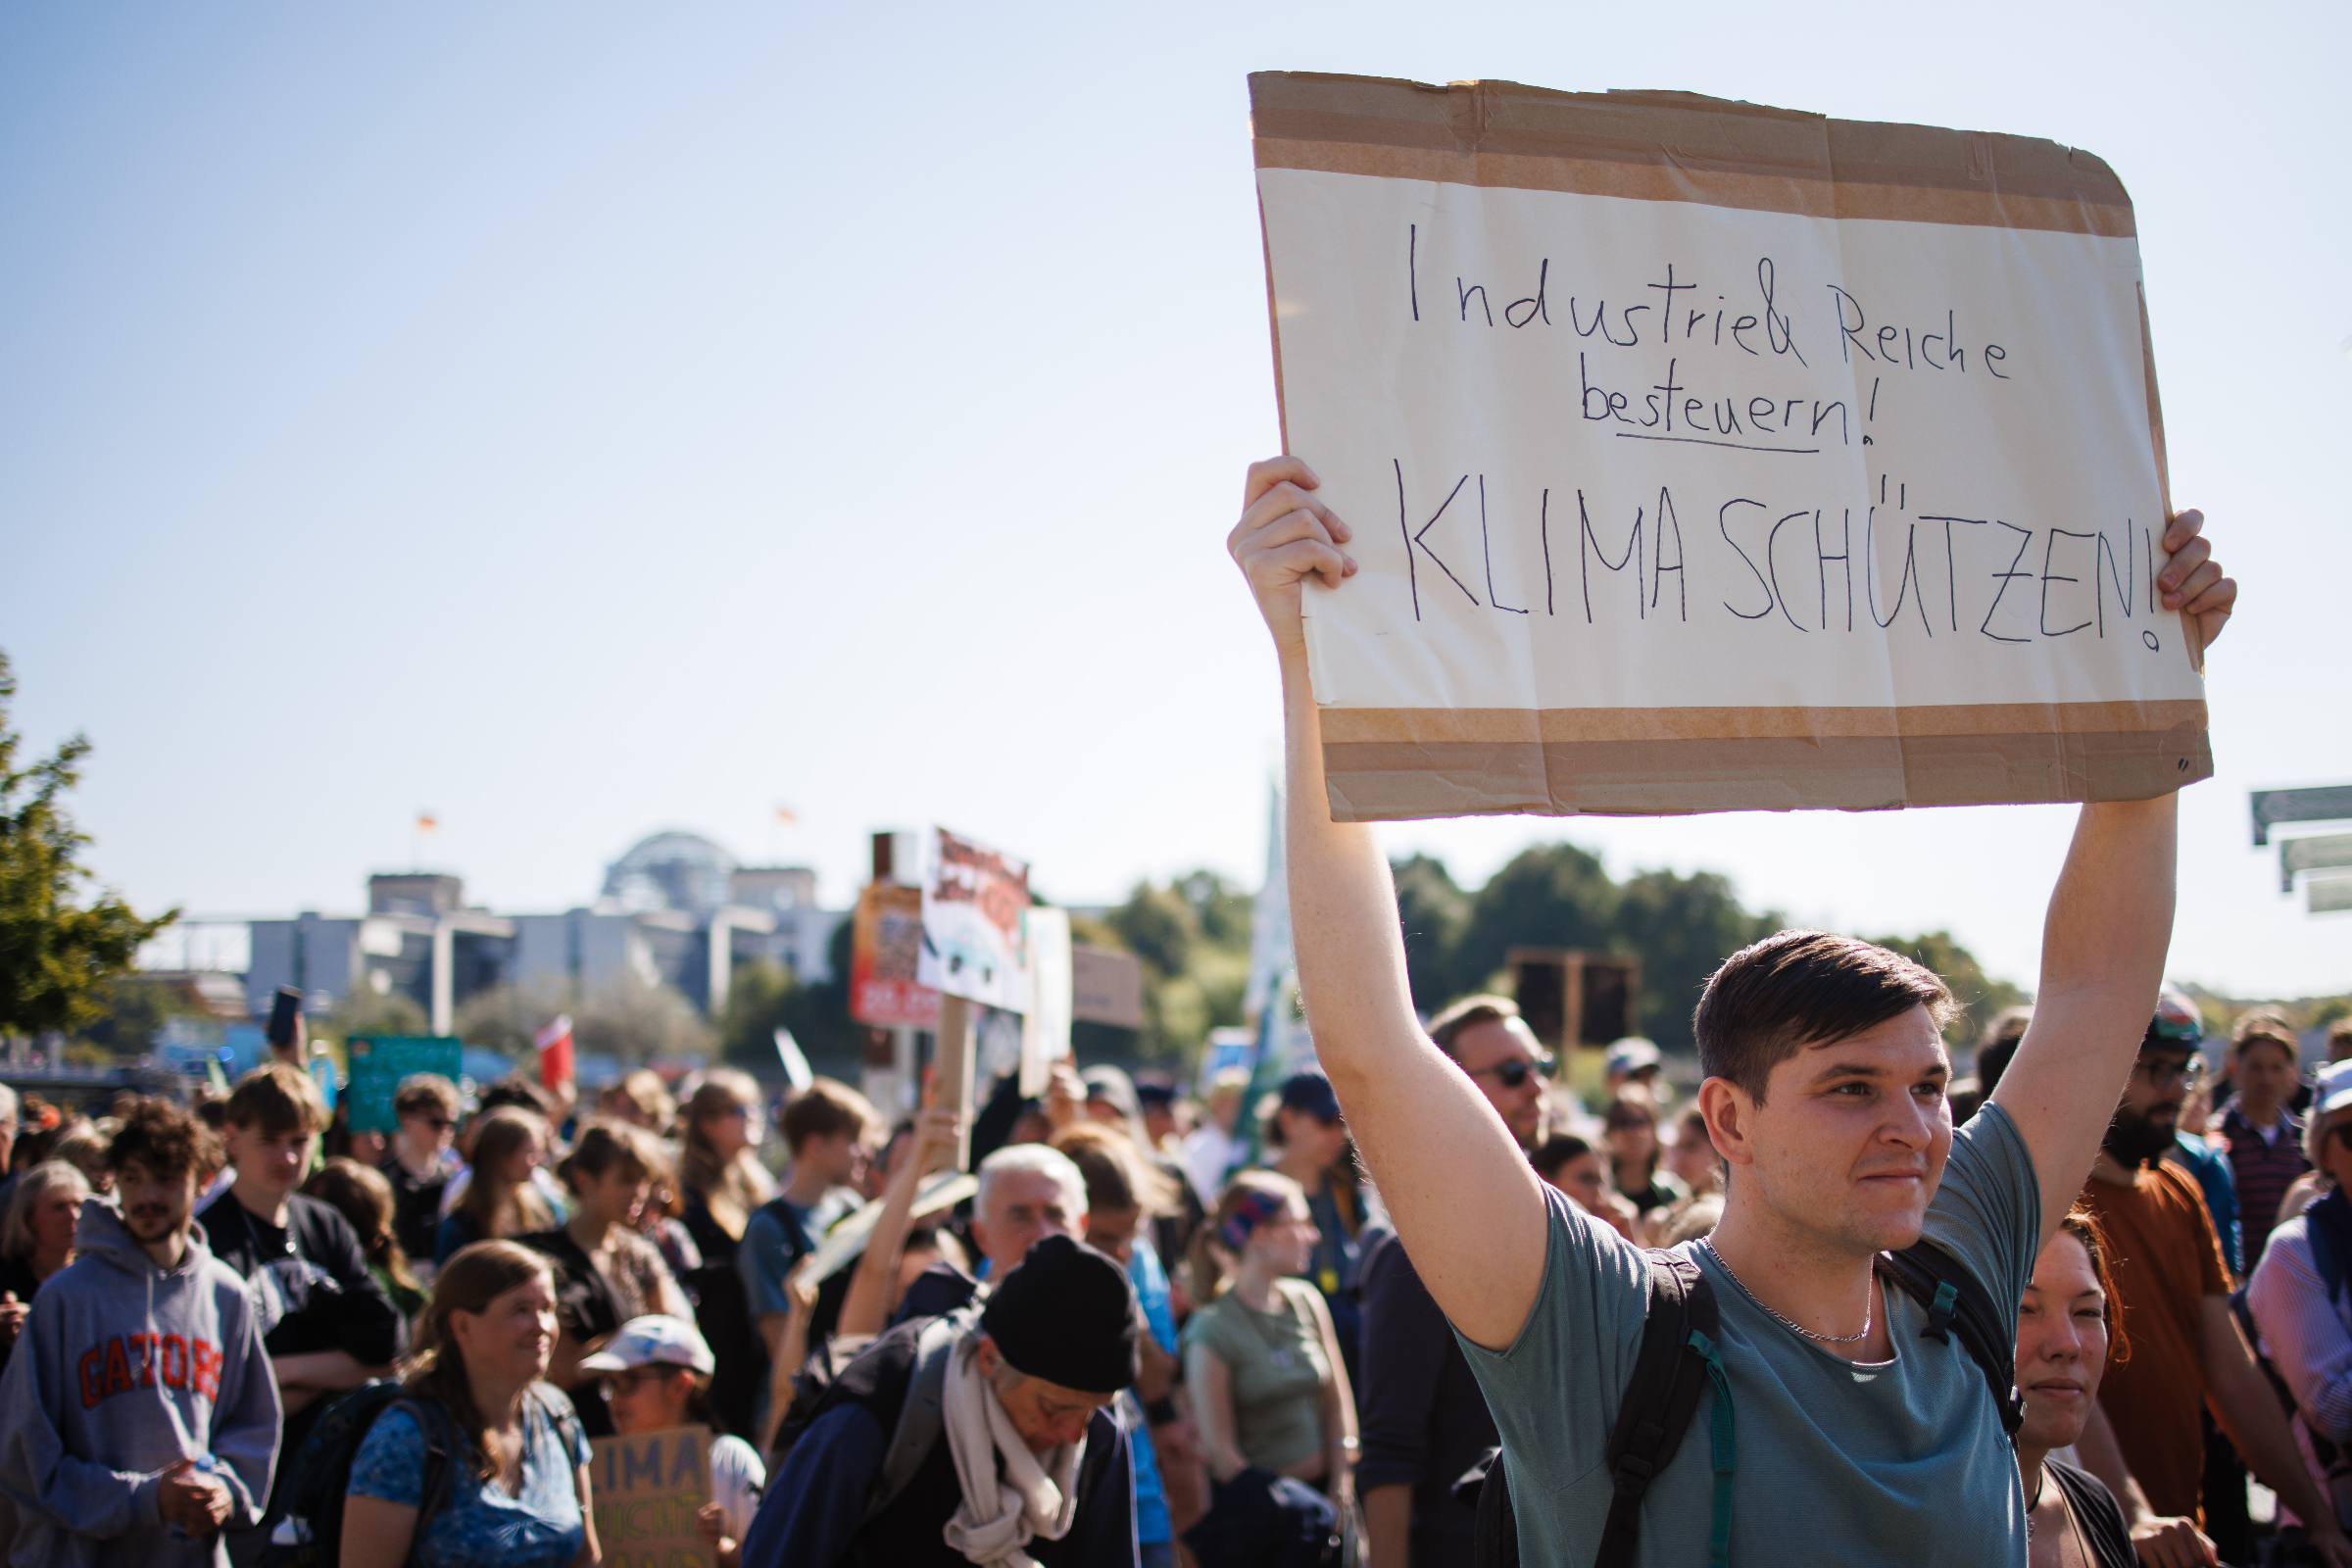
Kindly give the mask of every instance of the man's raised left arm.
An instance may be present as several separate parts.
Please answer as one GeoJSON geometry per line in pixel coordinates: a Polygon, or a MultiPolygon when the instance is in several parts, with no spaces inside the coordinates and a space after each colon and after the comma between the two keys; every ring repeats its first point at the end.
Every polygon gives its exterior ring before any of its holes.
{"type": "MultiPolygon", "coordinates": [[[[2177,798],[2084,804],[2045,919],[2040,979],[2033,1022],[1992,1098],[2015,1120],[2033,1156],[2041,1196],[2040,1243],[2046,1243],[2073,1202],[2089,1169],[2154,1008],[2172,929],[2176,892],[2177,798]]],[[[2202,644],[2210,647],[2232,612],[2238,587],[2212,560],[2201,514],[2191,511],[2175,517],[2163,541],[2170,558],[2157,583],[2163,606],[2196,621],[2202,644]]]]}

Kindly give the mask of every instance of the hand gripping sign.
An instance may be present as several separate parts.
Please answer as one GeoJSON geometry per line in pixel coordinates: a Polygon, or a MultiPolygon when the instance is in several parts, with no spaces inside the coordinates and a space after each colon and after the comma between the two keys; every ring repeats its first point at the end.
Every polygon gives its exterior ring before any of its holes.
{"type": "Polygon", "coordinates": [[[1857,122],[1673,93],[1564,94],[1493,81],[1437,86],[1269,73],[1250,79],[1284,441],[1323,478],[1321,497],[1355,528],[1356,578],[1307,595],[1307,636],[1333,812],[1341,820],[1497,812],[1641,812],[2149,798],[2211,774],[2198,649],[2152,590],[2170,506],[2132,205],[2116,175],[2093,156],[2031,138],[1857,122]]]}

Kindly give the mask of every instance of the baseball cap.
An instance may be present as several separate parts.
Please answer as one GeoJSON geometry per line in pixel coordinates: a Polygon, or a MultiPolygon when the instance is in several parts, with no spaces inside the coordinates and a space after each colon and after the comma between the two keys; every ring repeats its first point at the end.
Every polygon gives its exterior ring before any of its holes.
{"type": "Polygon", "coordinates": [[[1609,1075],[1628,1075],[1660,1066],[1662,1058],[1658,1048],[1650,1041],[1638,1037],[1626,1037],[1616,1042],[1609,1048],[1605,1060],[1605,1072],[1609,1075]]]}
{"type": "Polygon", "coordinates": [[[581,1359],[582,1371],[606,1372],[622,1371],[653,1364],[675,1365],[709,1375],[714,1368],[714,1356],[704,1337],[692,1323],[669,1315],[647,1315],[627,1320],[604,1349],[581,1359]]]}
{"type": "Polygon", "coordinates": [[[2161,990],[2155,1013],[2141,1044],[2141,1050],[2195,1051],[2201,1044],[2204,1034],[2201,1014],[2194,1002],[2179,989],[2167,986],[2161,990]]]}
{"type": "Polygon", "coordinates": [[[1309,1071],[1295,1074],[1284,1082],[1280,1091],[1280,1105],[1284,1108],[1305,1111],[1326,1122],[1341,1119],[1342,1111],[1329,1080],[1322,1073],[1309,1071]]]}
{"type": "Polygon", "coordinates": [[[2328,1115],[2352,1106],[2352,1060],[2328,1064],[2318,1073],[2312,1109],[2314,1114],[2328,1115]]]}

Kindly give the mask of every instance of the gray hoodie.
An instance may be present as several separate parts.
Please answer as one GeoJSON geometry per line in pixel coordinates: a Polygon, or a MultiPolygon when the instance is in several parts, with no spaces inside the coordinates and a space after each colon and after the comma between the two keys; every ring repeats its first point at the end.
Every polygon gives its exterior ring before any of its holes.
{"type": "Polygon", "coordinates": [[[269,1493],[280,1423],[279,1395],[242,1278],[212,1254],[196,1225],[178,1266],[164,1271],[151,1260],[106,1201],[87,1200],[77,1226],[75,1262],[42,1286],[0,1385],[0,1485],[20,1514],[9,1563],[53,1568],[135,1563],[140,1568],[192,1568],[228,1562],[220,1536],[189,1540],[163,1523],[158,1506],[161,1473],[182,1459],[210,1455],[233,1496],[229,1525],[252,1524],[269,1493]]]}

